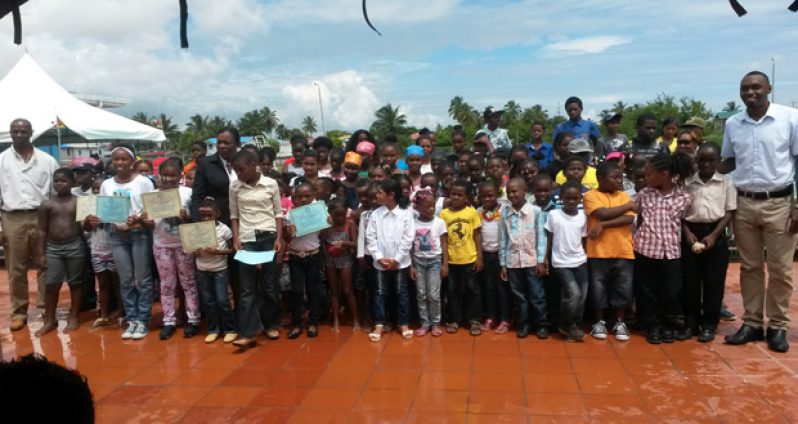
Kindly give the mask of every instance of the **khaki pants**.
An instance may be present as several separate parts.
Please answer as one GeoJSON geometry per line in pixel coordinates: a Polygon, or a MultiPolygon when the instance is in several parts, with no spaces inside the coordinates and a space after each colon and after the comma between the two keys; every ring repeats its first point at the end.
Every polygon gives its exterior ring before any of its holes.
{"type": "MultiPolygon", "coordinates": [[[[14,212],[4,211],[2,215],[2,228],[6,239],[5,252],[5,260],[9,278],[9,289],[11,297],[11,310],[12,318],[19,317],[26,320],[29,301],[29,294],[27,273],[32,264],[33,259],[38,255],[38,244],[37,211],[14,212]]],[[[37,274],[37,306],[44,307],[44,273],[40,271],[37,274]]]]}
{"type": "Polygon", "coordinates": [[[789,304],[793,289],[792,284],[792,265],[795,246],[795,235],[787,231],[787,222],[790,216],[792,205],[791,199],[787,197],[761,201],[740,196],[734,222],[734,231],[741,262],[740,281],[744,310],[743,323],[756,328],[763,328],[765,312],[768,319],[768,326],[772,328],[786,328],[789,320],[788,315],[789,304]],[[765,286],[765,261],[767,265],[768,282],[765,286]]]}

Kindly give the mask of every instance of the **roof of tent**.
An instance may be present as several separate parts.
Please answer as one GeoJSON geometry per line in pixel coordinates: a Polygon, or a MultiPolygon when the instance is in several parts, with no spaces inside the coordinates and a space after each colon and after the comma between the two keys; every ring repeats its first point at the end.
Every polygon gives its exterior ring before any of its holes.
{"type": "Polygon", "coordinates": [[[33,136],[34,140],[54,125],[58,120],[75,132],[88,140],[111,140],[115,139],[165,141],[165,136],[162,130],[143,124],[89,105],[76,98],[57,83],[33,60],[26,52],[17,63],[0,82],[0,123],[0,143],[10,143],[9,125],[15,118],[24,118],[31,122],[34,131],[33,136]]]}

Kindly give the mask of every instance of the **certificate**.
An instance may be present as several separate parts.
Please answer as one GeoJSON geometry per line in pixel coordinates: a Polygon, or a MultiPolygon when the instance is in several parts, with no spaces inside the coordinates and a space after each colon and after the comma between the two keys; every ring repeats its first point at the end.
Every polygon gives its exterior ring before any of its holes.
{"type": "Polygon", "coordinates": [[[78,196],[76,200],[76,222],[83,222],[88,215],[97,215],[97,196],[93,195],[86,196],[78,196]]]}
{"type": "Polygon", "coordinates": [[[308,205],[296,208],[289,211],[289,218],[291,222],[296,228],[296,232],[295,236],[301,236],[328,228],[329,228],[327,207],[324,202],[318,201],[308,205]]]}
{"type": "Polygon", "coordinates": [[[160,219],[174,217],[179,217],[182,205],[178,189],[171,189],[160,191],[150,192],[142,194],[143,209],[147,214],[148,219],[160,219]]]}
{"type": "Polygon", "coordinates": [[[96,196],[96,207],[97,215],[102,223],[125,223],[130,215],[130,201],[129,197],[123,196],[96,196]]]}
{"type": "Polygon", "coordinates": [[[275,251],[250,251],[240,250],[235,253],[234,259],[240,262],[250,265],[258,265],[274,261],[275,251]]]}
{"type": "Polygon", "coordinates": [[[184,251],[188,253],[192,253],[201,248],[209,247],[214,248],[218,247],[218,243],[216,235],[216,223],[212,220],[193,223],[183,224],[179,225],[179,232],[184,251]]]}

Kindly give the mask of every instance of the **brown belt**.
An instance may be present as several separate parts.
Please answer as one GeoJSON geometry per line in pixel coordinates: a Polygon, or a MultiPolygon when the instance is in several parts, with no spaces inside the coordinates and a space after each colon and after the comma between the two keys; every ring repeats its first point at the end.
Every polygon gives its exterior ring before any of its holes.
{"type": "Polygon", "coordinates": [[[317,248],[318,249],[303,251],[289,250],[288,253],[289,255],[294,256],[301,258],[304,258],[315,255],[319,253],[319,249],[317,248]]]}

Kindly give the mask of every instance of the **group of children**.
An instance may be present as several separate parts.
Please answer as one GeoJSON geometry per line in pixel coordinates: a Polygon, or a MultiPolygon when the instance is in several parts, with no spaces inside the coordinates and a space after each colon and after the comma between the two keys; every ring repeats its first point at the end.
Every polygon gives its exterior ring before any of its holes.
{"type": "MultiPolygon", "coordinates": [[[[693,338],[706,343],[714,339],[720,313],[729,252],[723,236],[736,206],[735,192],[729,178],[716,172],[721,159],[718,146],[710,143],[646,156],[603,144],[604,156],[596,159],[591,142],[560,131],[553,146],[542,142],[542,124],[532,126],[533,142],[504,151],[485,148],[484,134],[477,134],[474,151],[466,149],[465,134],[455,131],[451,155],[435,151],[434,133],[421,134],[403,153],[393,138],[377,143],[363,131],[345,153],[326,138],[292,140],[292,155],[277,172],[274,151],[244,146],[230,162],[237,178],[230,185],[230,227],[222,223],[215,198],[205,198],[193,220],[214,221],[218,246],[185,253],[176,228],[188,221],[193,168],[172,157],[158,164],[156,179],[140,175],[133,150],[122,145],[111,152],[113,178],[76,183],[72,170],[59,168],[54,177],[55,196],[40,209],[41,259],[47,270],[47,312],[42,334],[55,328],[54,307],[62,280],[74,286],[85,261],[84,230],[88,235],[92,267],[99,281],[101,311],[95,325],[109,325],[125,316],[124,339],[142,339],[147,335],[154,296],[152,262],[157,266],[163,321],[161,340],[173,336],[179,317],[176,298],[181,291],[187,317],[185,337],[198,335],[201,316],[207,323],[207,344],[222,338],[241,347],[253,346],[261,329],[269,339],[279,338],[281,325],[288,327],[287,338],[317,337],[319,322],[331,316],[333,330],[339,332],[343,314],[350,316],[354,332],[364,328],[375,343],[395,327],[405,339],[457,333],[463,325],[475,337],[488,330],[500,334],[513,330],[520,339],[533,332],[542,340],[559,331],[569,341],[583,341],[587,323],[595,339],[629,340],[632,320],[651,344],[693,338]],[[130,197],[132,214],[126,223],[104,224],[94,215],[76,221],[73,185],[86,190],[89,183],[98,194],[130,197]],[[178,217],[152,220],[142,211],[141,194],[157,189],[178,189],[184,207],[178,217]],[[328,229],[300,234],[288,211],[322,201],[328,214],[328,229]],[[228,260],[234,251],[275,251],[274,261],[254,265],[228,260]]],[[[74,305],[67,329],[77,328],[77,310],[74,305]]]]}

